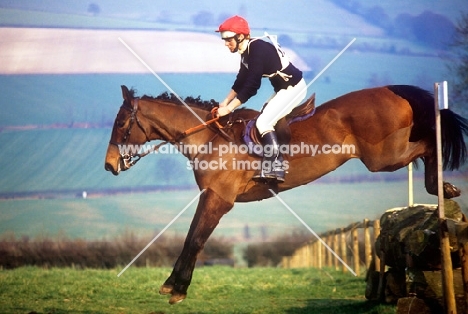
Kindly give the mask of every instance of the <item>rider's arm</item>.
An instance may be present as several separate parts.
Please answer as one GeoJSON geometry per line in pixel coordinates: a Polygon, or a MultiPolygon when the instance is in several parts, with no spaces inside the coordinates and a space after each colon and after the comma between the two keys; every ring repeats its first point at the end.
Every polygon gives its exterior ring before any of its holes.
{"type": "Polygon", "coordinates": [[[241,105],[242,104],[240,100],[237,98],[233,99],[227,106],[228,110],[231,112],[241,105]]]}
{"type": "Polygon", "coordinates": [[[219,105],[220,108],[228,106],[231,101],[236,98],[237,94],[233,89],[231,89],[226,97],[219,105]]]}

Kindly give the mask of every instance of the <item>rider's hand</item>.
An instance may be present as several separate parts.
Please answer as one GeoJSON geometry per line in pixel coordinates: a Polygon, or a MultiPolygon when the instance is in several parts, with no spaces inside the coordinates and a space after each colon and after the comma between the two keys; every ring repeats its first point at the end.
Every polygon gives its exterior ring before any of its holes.
{"type": "Polygon", "coordinates": [[[230,111],[229,107],[225,106],[222,107],[220,106],[217,111],[218,116],[221,117],[229,114],[230,112],[231,114],[231,109],[230,111]]]}
{"type": "Polygon", "coordinates": [[[229,105],[228,104],[230,103],[230,100],[226,99],[223,100],[223,101],[219,103],[219,108],[225,107],[229,105]]]}

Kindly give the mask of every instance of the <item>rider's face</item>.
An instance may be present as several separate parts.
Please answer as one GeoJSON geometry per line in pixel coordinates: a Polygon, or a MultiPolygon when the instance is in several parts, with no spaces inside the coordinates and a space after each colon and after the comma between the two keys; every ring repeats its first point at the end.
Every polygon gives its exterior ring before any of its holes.
{"type": "MultiPolygon", "coordinates": [[[[232,52],[236,52],[238,47],[237,46],[237,42],[236,37],[230,37],[232,38],[228,38],[224,39],[225,43],[225,46],[232,52]]],[[[240,34],[238,38],[239,40],[240,41],[244,39],[244,35],[240,34]]]]}

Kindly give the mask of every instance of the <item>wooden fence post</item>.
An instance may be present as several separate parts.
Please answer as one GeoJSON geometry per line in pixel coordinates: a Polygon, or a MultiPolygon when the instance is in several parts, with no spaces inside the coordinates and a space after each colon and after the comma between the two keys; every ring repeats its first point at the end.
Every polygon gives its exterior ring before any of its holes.
{"type": "Polygon", "coordinates": [[[315,242],[313,242],[309,244],[310,250],[310,260],[309,262],[311,267],[316,267],[316,262],[315,264],[316,257],[315,246],[315,242]]]}
{"type": "MultiPolygon", "coordinates": [[[[345,262],[343,263],[347,263],[347,250],[346,239],[346,235],[343,228],[341,228],[341,233],[340,231],[341,239],[340,247],[341,251],[341,259],[345,262]]],[[[348,270],[345,265],[342,265],[342,269],[343,273],[346,273],[348,270]]]]}
{"type": "Polygon", "coordinates": [[[322,263],[323,265],[322,257],[323,259],[322,250],[322,241],[317,241],[317,267],[318,269],[322,269],[322,263]]]}
{"type": "Polygon", "coordinates": [[[351,232],[352,236],[353,246],[353,256],[354,270],[357,276],[361,275],[360,274],[360,266],[359,247],[358,230],[357,226],[353,228],[351,232]]]}
{"type": "MultiPolygon", "coordinates": [[[[333,249],[336,254],[338,254],[339,250],[339,234],[337,229],[335,229],[334,234],[334,238],[333,249]]],[[[335,255],[334,260],[334,267],[337,272],[339,269],[339,262],[335,255]]]]}
{"type": "MultiPolygon", "coordinates": [[[[328,232],[327,240],[326,242],[329,248],[332,248],[333,246],[333,234],[332,232],[328,232]]],[[[331,268],[332,266],[332,254],[330,250],[328,248],[327,253],[327,261],[326,265],[331,268]]]]}
{"type": "Polygon", "coordinates": [[[310,246],[312,257],[311,261],[312,267],[316,268],[317,266],[317,256],[316,245],[316,241],[315,241],[311,243],[310,246]]]}
{"type": "Polygon", "coordinates": [[[300,263],[300,267],[307,267],[307,263],[308,253],[308,245],[307,245],[303,247],[302,246],[301,252],[302,250],[302,255],[300,263]]]}
{"type": "Polygon", "coordinates": [[[369,269],[372,257],[372,247],[370,237],[369,219],[364,219],[363,223],[364,227],[364,247],[365,259],[365,263],[366,269],[369,269]]]}

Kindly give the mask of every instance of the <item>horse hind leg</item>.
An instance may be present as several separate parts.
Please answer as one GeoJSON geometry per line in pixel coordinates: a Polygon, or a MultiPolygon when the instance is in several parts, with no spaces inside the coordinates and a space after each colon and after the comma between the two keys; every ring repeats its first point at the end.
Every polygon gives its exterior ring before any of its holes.
{"type": "Polygon", "coordinates": [[[211,189],[208,189],[201,194],[199,202],[181,253],[174,266],[172,273],[160,288],[159,293],[163,295],[172,294],[169,303],[172,304],[179,303],[186,298],[188,288],[191,282],[193,272],[198,255],[203,248],[207,240],[218,224],[221,217],[233,207],[233,204],[228,202],[223,199],[211,189]]]}
{"type": "MultiPolygon", "coordinates": [[[[424,157],[425,171],[425,185],[426,191],[430,194],[438,196],[438,182],[437,159],[435,154],[431,154],[433,155],[424,157]]],[[[459,188],[448,182],[443,182],[443,188],[444,198],[448,199],[460,196],[461,192],[459,188]]]]}

